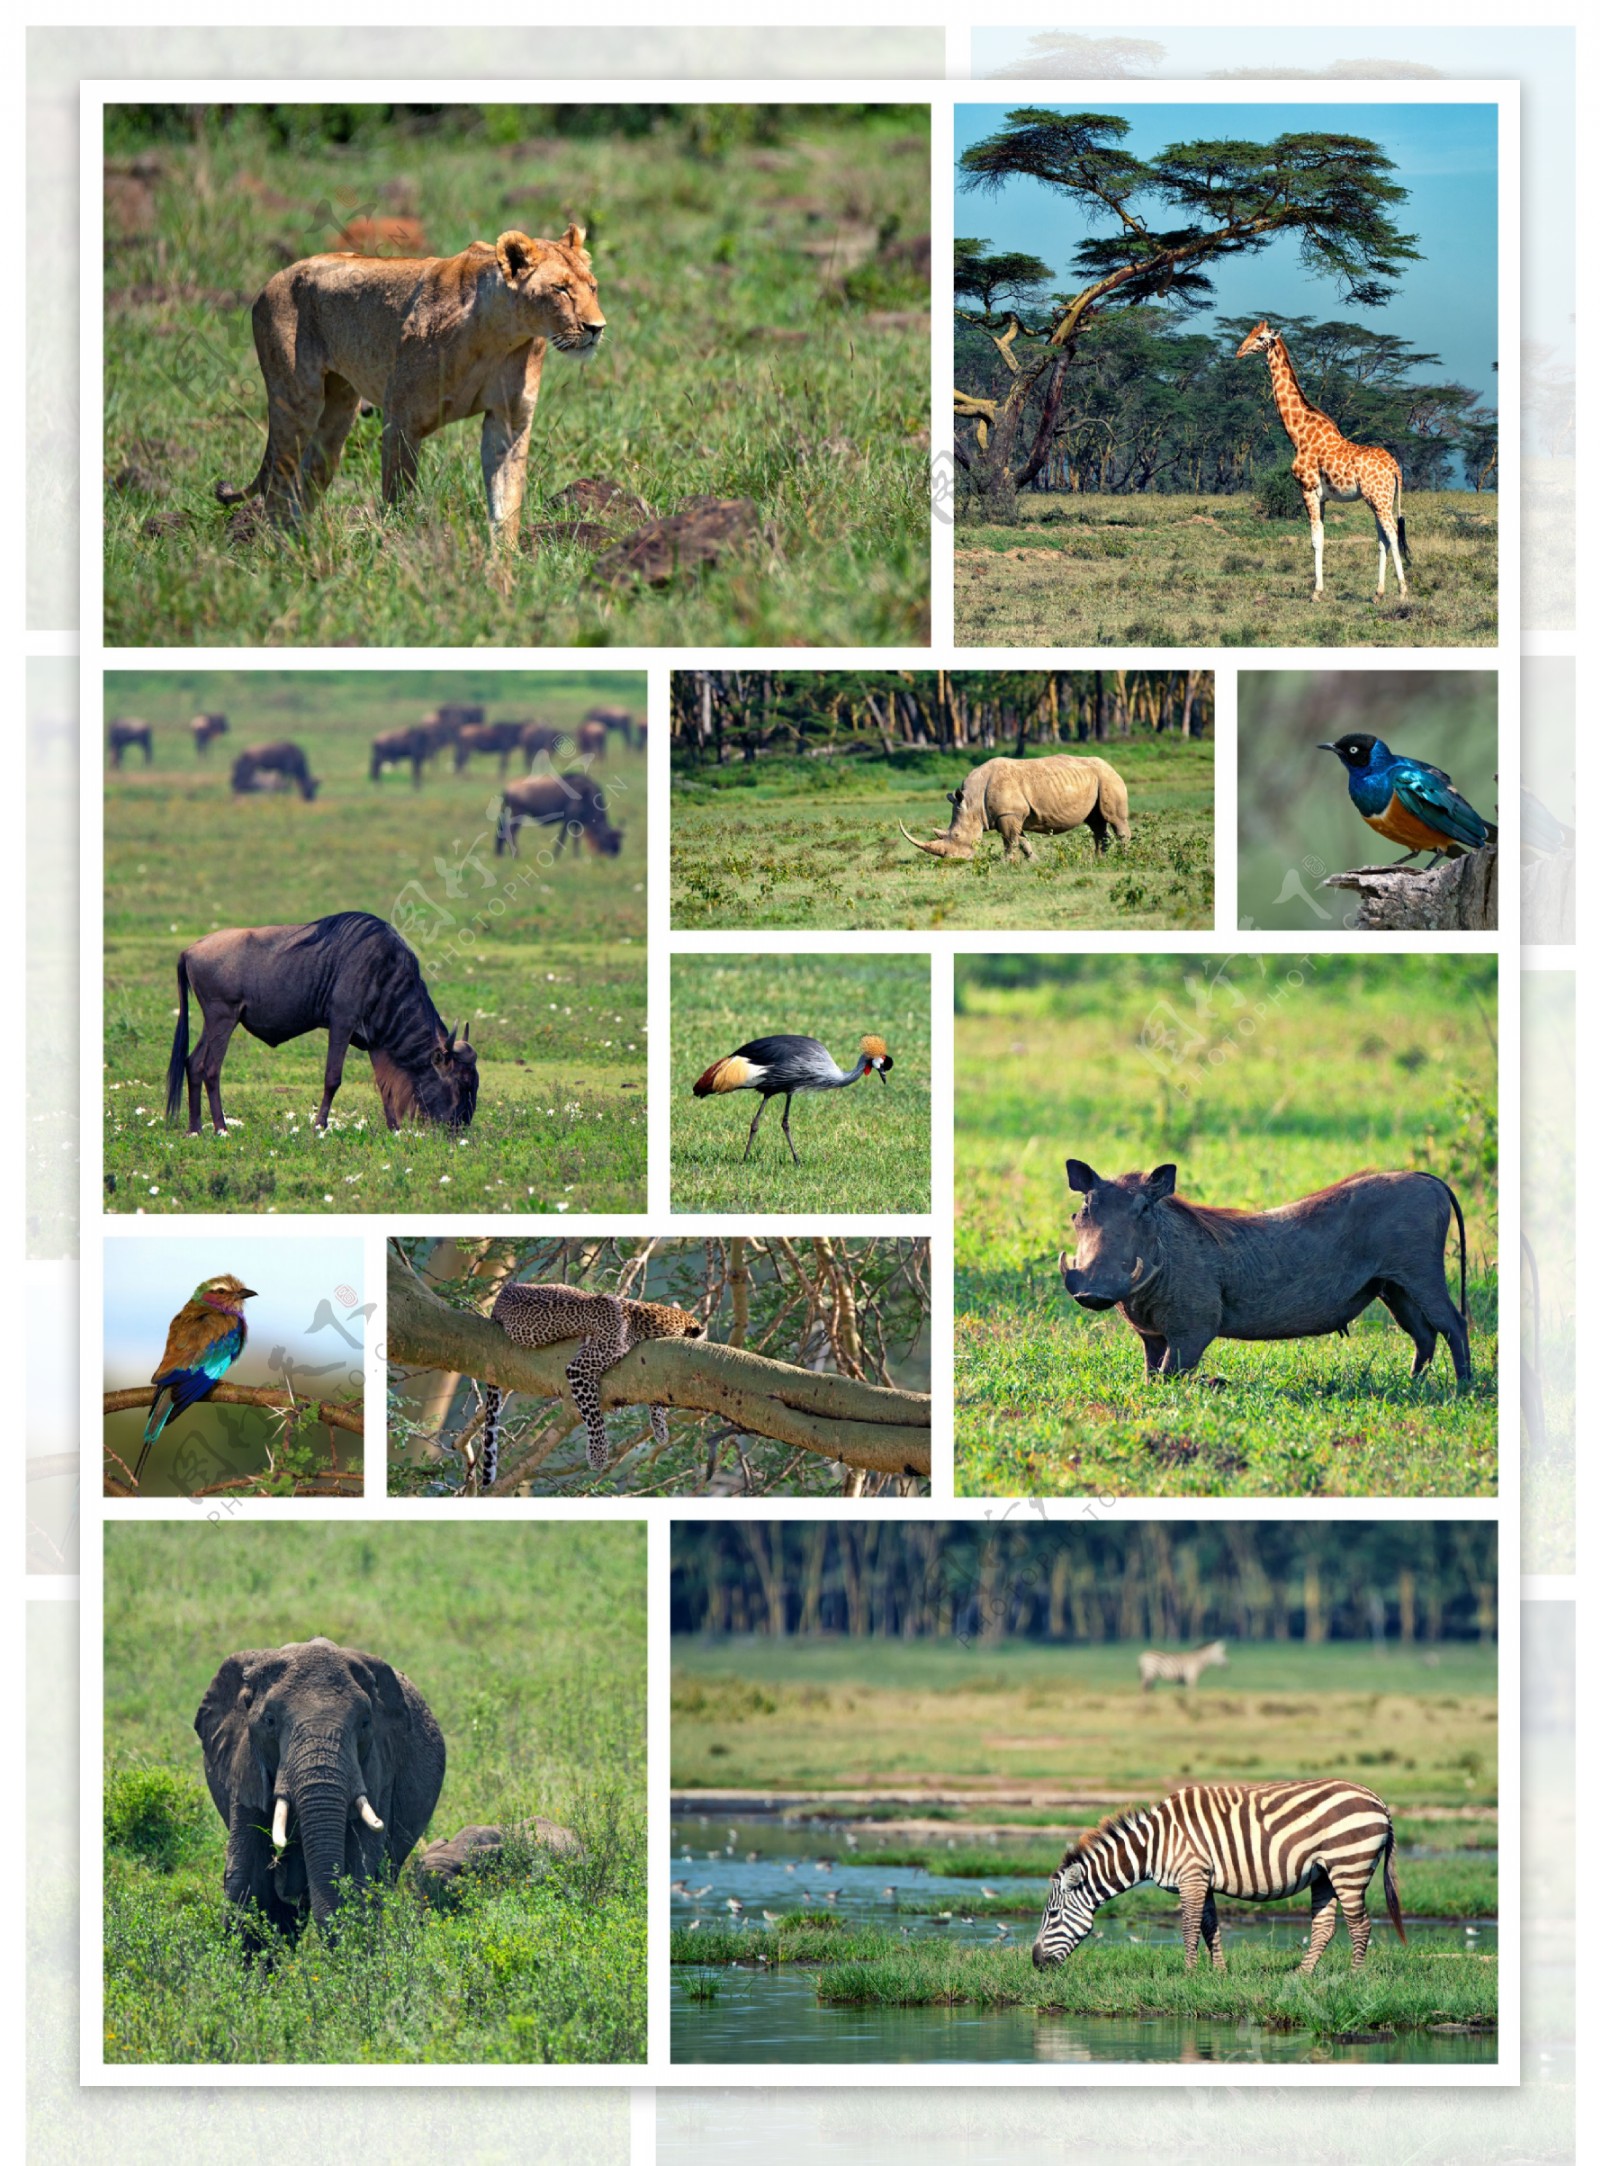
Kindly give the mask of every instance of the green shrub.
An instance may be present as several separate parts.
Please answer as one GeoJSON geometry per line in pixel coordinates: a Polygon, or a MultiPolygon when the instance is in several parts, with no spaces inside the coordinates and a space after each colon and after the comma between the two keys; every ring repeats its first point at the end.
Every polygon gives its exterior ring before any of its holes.
{"type": "Polygon", "coordinates": [[[147,1766],[131,1766],[113,1772],[107,1782],[103,1807],[105,1840],[108,1848],[127,1852],[160,1872],[171,1872],[196,1849],[210,1813],[209,1800],[195,1781],[168,1770],[147,1766]]]}
{"type": "Polygon", "coordinates": [[[1300,486],[1289,467],[1283,466],[1270,471],[1263,477],[1254,503],[1261,516],[1270,519],[1288,519],[1297,516],[1302,510],[1303,501],[1300,486]]]}

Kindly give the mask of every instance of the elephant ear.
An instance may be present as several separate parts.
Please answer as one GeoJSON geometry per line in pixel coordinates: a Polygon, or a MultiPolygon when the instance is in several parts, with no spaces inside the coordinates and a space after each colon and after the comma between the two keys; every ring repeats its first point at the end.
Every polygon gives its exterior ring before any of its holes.
{"type": "Polygon", "coordinates": [[[207,1784],[220,1816],[230,1825],[234,1805],[265,1812],[269,1804],[267,1773],[251,1746],[247,1717],[256,1693],[270,1680],[265,1669],[276,1657],[276,1650],[246,1650],[225,1659],[206,1691],[193,1724],[202,1743],[207,1784]]]}
{"type": "Polygon", "coordinates": [[[408,1722],[410,1713],[401,1677],[388,1663],[363,1651],[351,1649],[349,1655],[362,1687],[373,1699],[377,1706],[390,1721],[404,1725],[408,1722]]]}

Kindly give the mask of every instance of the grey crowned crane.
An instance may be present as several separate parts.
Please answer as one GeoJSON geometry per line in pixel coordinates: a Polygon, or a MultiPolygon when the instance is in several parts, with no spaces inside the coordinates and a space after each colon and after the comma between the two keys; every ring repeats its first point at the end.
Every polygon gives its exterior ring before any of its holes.
{"type": "Polygon", "coordinates": [[[882,1082],[893,1064],[884,1040],[873,1035],[861,1038],[859,1059],[852,1071],[842,1071],[824,1045],[809,1036],[781,1034],[753,1040],[712,1064],[693,1085],[696,1098],[748,1089],[760,1092],[760,1103],[751,1123],[742,1162],[748,1159],[767,1100],[780,1095],[786,1098],[781,1125],[795,1164],[800,1164],[789,1126],[790,1107],[795,1093],[846,1088],[868,1072],[876,1072],[882,1082]]]}

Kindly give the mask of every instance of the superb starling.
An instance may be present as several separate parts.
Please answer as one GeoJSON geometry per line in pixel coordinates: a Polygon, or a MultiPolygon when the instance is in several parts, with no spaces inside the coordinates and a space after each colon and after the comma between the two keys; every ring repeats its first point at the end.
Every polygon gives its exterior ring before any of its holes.
{"type": "Polygon", "coordinates": [[[1406,855],[1395,862],[1403,865],[1426,849],[1435,852],[1425,870],[1432,870],[1442,857],[1454,857],[1483,846],[1498,833],[1452,785],[1450,776],[1438,767],[1391,751],[1382,741],[1369,733],[1353,732],[1317,747],[1334,752],[1346,769],[1350,799],[1368,826],[1387,839],[1406,845],[1406,855]]]}
{"type": "Polygon", "coordinates": [[[202,1282],[171,1323],[162,1360],[152,1379],[154,1390],[134,1479],[137,1488],[150,1450],[171,1417],[205,1398],[239,1357],[248,1337],[242,1304],[256,1293],[233,1275],[224,1275],[202,1282]]]}

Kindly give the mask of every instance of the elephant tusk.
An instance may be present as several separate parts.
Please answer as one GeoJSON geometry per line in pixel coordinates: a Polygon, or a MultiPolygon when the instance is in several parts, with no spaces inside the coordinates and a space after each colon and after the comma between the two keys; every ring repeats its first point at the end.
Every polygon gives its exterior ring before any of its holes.
{"type": "Polygon", "coordinates": [[[272,1825],[272,1842],[275,1850],[281,1851],[288,1845],[288,1827],[289,1801],[287,1797],[280,1795],[276,1800],[272,1825]]]}
{"type": "Polygon", "coordinates": [[[361,1794],[356,1800],[357,1809],[362,1820],[368,1827],[376,1831],[382,1831],[385,1823],[376,1815],[365,1794],[361,1794]]]}

